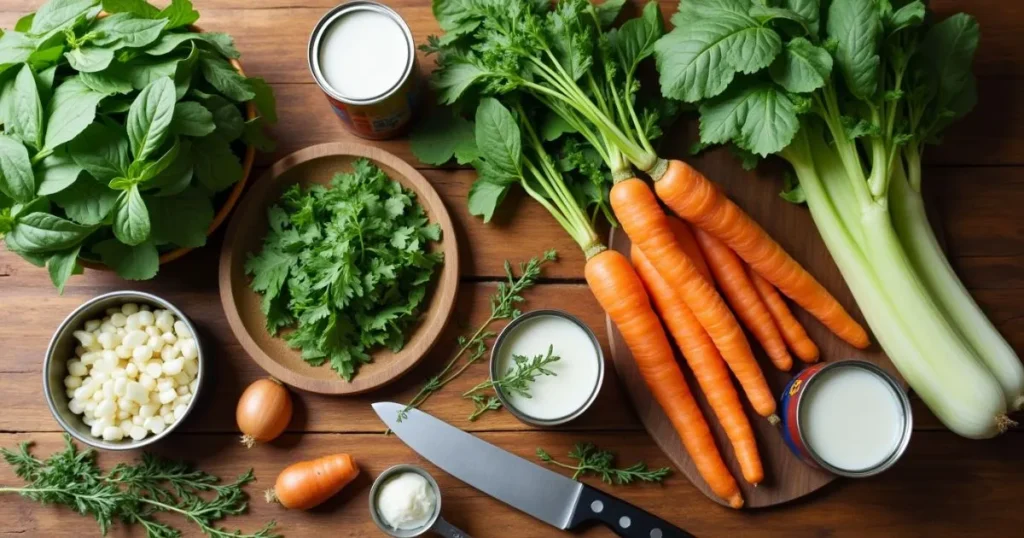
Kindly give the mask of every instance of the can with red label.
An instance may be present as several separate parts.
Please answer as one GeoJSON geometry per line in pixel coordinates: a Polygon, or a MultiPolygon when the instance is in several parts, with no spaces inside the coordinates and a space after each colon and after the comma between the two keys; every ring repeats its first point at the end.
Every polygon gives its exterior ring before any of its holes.
{"type": "Polygon", "coordinates": [[[863,477],[877,474],[891,467],[907,449],[912,431],[912,414],[909,400],[901,385],[892,375],[870,362],[858,360],[846,360],[814,365],[802,371],[788,383],[782,396],[782,432],[785,443],[799,457],[811,465],[837,475],[852,477],[863,477]]]}
{"type": "Polygon", "coordinates": [[[310,37],[308,51],[309,66],[314,78],[335,111],[350,131],[361,137],[371,139],[387,139],[401,134],[410,122],[419,92],[419,84],[414,42],[408,24],[393,10],[377,2],[360,0],[342,4],[332,9],[318,22],[310,37]]]}

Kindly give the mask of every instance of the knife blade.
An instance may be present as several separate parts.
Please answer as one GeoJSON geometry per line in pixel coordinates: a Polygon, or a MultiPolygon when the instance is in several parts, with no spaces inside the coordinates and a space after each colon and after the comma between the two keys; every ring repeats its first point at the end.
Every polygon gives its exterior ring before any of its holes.
{"type": "Polygon", "coordinates": [[[563,530],[571,530],[589,522],[600,522],[625,538],[694,538],[690,534],[626,502],[519,457],[416,409],[408,410],[399,418],[405,406],[390,402],[378,402],[372,406],[383,422],[408,446],[435,465],[458,479],[491,496],[550,525],[563,530]]]}

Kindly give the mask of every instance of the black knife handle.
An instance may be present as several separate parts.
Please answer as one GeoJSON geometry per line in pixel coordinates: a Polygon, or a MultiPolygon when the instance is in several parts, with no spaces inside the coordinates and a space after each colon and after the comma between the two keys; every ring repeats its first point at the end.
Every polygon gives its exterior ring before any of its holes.
{"type": "Polygon", "coordinates": [[[695,538],[693,535],[631,504],[591,487],[584,485],[568,527],[573,530],[586,523],[596,521],[602,523],[623,538],[695,538]]]}

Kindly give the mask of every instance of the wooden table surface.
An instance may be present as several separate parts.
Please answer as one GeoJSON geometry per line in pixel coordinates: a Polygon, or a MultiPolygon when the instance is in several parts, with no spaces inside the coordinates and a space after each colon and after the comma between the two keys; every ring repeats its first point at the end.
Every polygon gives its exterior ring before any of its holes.
{"type": "MultiPolygon", "coordinates": [[[[487,227],[467,213],[465,202],[473,171],[422,168],[451,211],[462,246],[463,276],[456,314],[445,337],[423,363],[393,385],[361,397],[340,398],[298,393],[296,415],[287,433],[276,442],[246,451],[239,443],[233,413],[241,389],[265,374],[242,350],[227,326],[217,291],[216,264],[222,234],[215,235],[208,246],[162,268],[156,280],[140,283],[123,282],[111,274],[89,271],[71,280],[63,296],[57,296],[45,273],[4,250],[0,258],[0,447],[35,439],[39,455],[58,449],[61,431],[40,395],[43,354],[52,331],[68,312],[88,298],[107,291],[129,288],[154,292],[181,306],[200,327],[213,371],[196,413],[157,451],[193,461],[212,473],[231,477],[253,466],[258,480],[250,514],[225,523],[250,530],[273,518],[288,537],[380,535],[369,518],[366,498],[373,476],[397,463],[423,464],[434,472],[444,492],[444,515],[476,537],[553,537],[559,533],[432,468],[394,437],[381,435],[382,427],[368,404],[380,400],[406,401],[450,354],[457,334],[486,317],[487,299],[506,259],[516,263],[555,246],[562,259],[545,272],[545,281],[528,294],[527,309],[554,307],[570,310],[596,330],[607,350],[603,313],[582,281],[582,256],[566,235],[540,207],[520,198],[487,227]],[[286,464],[332,452],[352,452],[365,472],[335,499],[310,512],[290,512],[263,502],[259,494],[286,464]]],[[[1022,535],[1024,483],[1024,436],[1019,429],[989,441],[968,441],[948,432],[918,403],[910,451],[892,470],[868,480],[841,480],[800,501],[771,509],[736,512],[709,501],[678,473],[663,484],[613,487],[612,492],[701,536],[909,536],[1022,535]]],[[[1024,132],[1024,47],[1024,4],[1013,0],[931,1],[940,15],[967,9],[981,21],[982,41],[976,65],[981,101],[972,115],[950,132],[942,149],[929,151],[925,191],[943,225],[952,262],[978,301],[1018,351],[1024,351],[1024,132]]],[[[310,144],[350,139],[307,72],[305,52],[309,30],[337,0],[195,0],[204,29],[234,34],[247,74],[265,77],[275,89],[281,121],[274,130],[278,151],[260,158],[261,167],[310,144]]],[[[561,456],[577,441],[591,441],[617,452],[626,465],[640,458],[657,467],[668,463],[639,424],[614,374],[608,379],[598,402],[585,416],[559,431],[533,429],[501,411],[472,424],[466,420],[471,406],[457,395],[487,376],[482,362],[427,403],[425,410],[529,459],[538,446],[561,456]]],[[[0,498],[0,536],[61,537],[99,535],[93,522],[64,509],[44,507],[11,496],[0,498]]],[[[427,0],[387,0],[410,24],[417,43],[438,30],[427,0]]],[[[0,0],[0,27],[7,28],[41,0],[0,0]]],[[[420,167],[402,139],[379,144],[420,167]]],[[[671,148],[688,148],[687,128],[681,125],[671,148]]],[[[19,483],[6,466],[0,468],[0,485],[19,483]]],[[[102,454],[104,466],[135,455],[102,454]]],[[[582,536],[611,536],[610,532],[595,527],[582,536]]],[[[116,527],[113,536],[139,536],[116,527]]],[[[667,16],[675,2],[662,2],[667,16]]]]}

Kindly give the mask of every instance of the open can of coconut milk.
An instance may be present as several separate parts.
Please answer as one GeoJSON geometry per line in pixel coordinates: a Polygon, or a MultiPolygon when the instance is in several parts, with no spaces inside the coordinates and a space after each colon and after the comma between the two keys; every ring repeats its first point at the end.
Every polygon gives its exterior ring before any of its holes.
{"type": "Polygon", "coordinates": [[[792,379],[782,395],[782,433],[784,441],[796,455],[811,465],[837,475],[849,477],[866,477],[880,473],[894,465],[907,449],[912,431],[913,420],[909,398],[899,382],[885,370],[869,362],[860,360],[845,360],[811,366],[792,379]]]}
{"type": "Polygon", "coordinates": [[[311,35],[308,48],[308,63],[314,78],[336,113],[350,131],[358,136],[369,139],[387,139],[401,134],[409,124],[419,91],[418,74],[413,36],[406,22],[392,9],[375,1],[360,0],[342,4],[332,9],[318,22],[311,35]]]}

